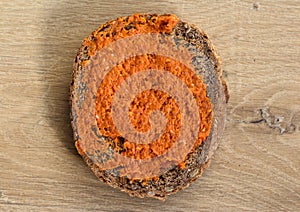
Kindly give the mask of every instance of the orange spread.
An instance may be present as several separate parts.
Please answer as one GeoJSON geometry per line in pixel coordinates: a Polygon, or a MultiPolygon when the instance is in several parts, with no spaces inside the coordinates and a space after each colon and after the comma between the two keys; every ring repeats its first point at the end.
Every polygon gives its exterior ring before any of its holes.
{"type": "Polygon", "coordinates": [[[165,15],[148,17],[144,15],[137,14],[127,17],[121,17],[116,20],[110,21],[103,25],[97,30],[92,33],[89,37],[84,39],[83,44],[84,46],[88,46],[89,52],[87,53],[91,56],[94,55],[96,51],[116,40],[123,38],[132,36],[137,34],[148,33],[166,33],[171,32],[173,28],[178,22],[178,18],[174,15],[165,15]]]}
{"type": "Polygon", "coordinates": [[[116,144],[116,148],[121,149],[120,153],[125,156],[132,157],[136,159],[145,159],[160,155],[170,148],[175,141],[180,131],[180,122],[181,118],[179,109],[174,100],[167,94],[161,91],[153,90],[145,91],[138,95],[132,103],[128,114],[123,114],[129,116],[132,125],[138,130],[144,132],[148,130],[150,126],[148,121],[150,112],[157,109],[162,111],[167,119],[167,125],[165,131],[160,138],[150,144],[137,144],[132,141],[125,140],[121,145],[118,138],[121,136],[114,127],[113,120],[111,116],[111,104],[113,95],[122,81],[134,73],[148,69],[169,71],[183,81],[188,87],[195,97],[201,121],[199,128],[198,138],[194,145],[200,144],[207,136],[209,132],[211,119],[211,106],[204,92],[205,88],[200,79],[189,69],[182,64],[175,60],[156,55],[143,55],[128,59],[123,63],[116,66],[107,74],[98,90],[96,105],[97,123],[100,131],[104,136],[108,136],[114,140],[116,144]]]}
{"type": "MultiPolygon", "coordinates": [[[[158,55],[142,55],[128,59],[112,68],[105,77],[98,90],[96,100],[96,112],[98,128],[103,136],[108,136],[112,139],[114,150],[125,156],[137,159],[145,159],[154,157],[162,154],[173,145],[180,132],[180,123],[181,117],[179,109],[175,101],[166,92],[155,90],[148,90],[141,93],[135,97],[130,106],[128,114],[121,114],[124,116],[128,116],[132,124],[137,131],[146,132],[149,128],[149,114],[154,110],[160,110],[166,118],[166,126],[165,130],[161,136],[150,144],[137,144],[133,141],[129,141],[123,138],[115,129],[111,115],[111,106],[112,98],[119,85],[128,77],[133,74],[147,69],[168,71],[177,77],[185,83],[195,98],[197,104],[200,120],[199,133],[194,145],[195,147],[203,142],[209,134],[212,120],[212,106],[206,95],[206,89],[201,79],[191,70],[178,61],[158,55]]],[[[119,18],[103,25],[84,40],[83,45],[88,47],[88,55],[93,56],[96,51],[119,39],[142,33],[164,33],[169,34],[178,21],[177,17],[173,15],[151,16],[135,14],[127,18],[119,18]]],[[[184,161],[178,165],[182,170],[185,166],[184,161]]],[[[85,65],[85,60],[81,65],[85,65]]]]}

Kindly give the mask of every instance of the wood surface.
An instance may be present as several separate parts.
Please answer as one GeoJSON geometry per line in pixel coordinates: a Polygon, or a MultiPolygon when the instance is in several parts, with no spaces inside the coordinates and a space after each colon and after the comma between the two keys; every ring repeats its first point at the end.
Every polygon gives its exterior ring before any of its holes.
{"type": "Polygon", "coordinates": [[[249,211],[300,211],[300,37],[300,4],[299,0],[257,1],[238,1],[234,0],[214,1],[109,1],[78,1],[52,0],[44,1],[26,0],[1,0],[0,5],[0,190],[0,211],[249,211]],[[73,60],[83,38],[105,21],[136,12],[174,13],[184,20],[196,25],[207,33],[217,49],[222,59],[225,78],[228,84],[231,97],[229,101],[226,128],[222,141],[209,167],[201,178],[188,188],[167,198],[165,202],[156,200],[131,198],[126,194],[105,185],[97,180],[85,164],[74,148],[69,117],[68,92],[73,60]]]}

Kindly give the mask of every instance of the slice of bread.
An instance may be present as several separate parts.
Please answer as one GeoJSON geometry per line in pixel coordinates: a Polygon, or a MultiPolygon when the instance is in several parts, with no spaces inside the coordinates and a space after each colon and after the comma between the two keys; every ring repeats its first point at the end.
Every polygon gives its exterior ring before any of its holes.
{"type": "Polygon", "coordinates": [[[219,143],[225,124],[226,104],[229,97],[226,84],[222,77],[222,73],[220,60],[213,46],[205,33],[194,26],[180,20],[174,15],[158,15],[137,14],[127,17],[121,17],[101,25],[85,39],[75,58],[72,82],[70,87],[71,119],[76,147],[79,153],[94,173],[101,181],[137,197],[152,197],[164,200],[166,196],[184,188],[199,177],[208,165],[211,158],[219,143]],[[132,139],[118,131],[120,125],[128,121],[133,125],[133,129],[143,135],[152,127],[155,121],[163,127],[156,137],[147,141],[132,139]],[[155,115],[151,118],[151,111],[160,110],[167,121],[164,126],[155,115]],[[193,98],[189,99],[181,92],[180,81],[187,87],[193,98]],[[190,130],[197,129],[193,137],[184,137],[183,129],[190,130]],[[125,83],[126,92],[120,92],[118,99],[114,97],[121,86],[125,83]],[[129,110],[114,112],[113,103],[129,110]],[[198,109],[193,111],[184,111],[190,105],[194,105],[198,109]],[[151,89],[138,93],[140,85],[151,89]],[[143,79],[141,84],[134,80],[128,80],[133,77],[143,79]],[[182,101],[177,99],[176,94],[187,99],[182,101]],[[192,120],[199,119],[195,128],[192,120]],[[188,139],[182,143],[181,137],[188,139]],[[148,82],[149,78],[157,82],[148,82]],[[131,92],[128,88],[134,88],[131,92]]]}

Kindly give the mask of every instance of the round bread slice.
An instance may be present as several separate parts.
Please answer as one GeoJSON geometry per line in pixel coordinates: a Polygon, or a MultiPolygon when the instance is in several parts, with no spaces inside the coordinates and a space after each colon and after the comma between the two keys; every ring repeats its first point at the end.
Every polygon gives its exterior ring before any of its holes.
{"type": "Polygon", "coordinates": [[[75,59],[72,80],[70,88],[71,100],[71,119],[74,135],[75,145],[79,153],[97,177],[105,183],[126,192],[131,196],[142,197],[151,197],[164,200],[167,195],[178,191],[186,187],[200,176],[208,164],[219,143],[225,124],[226,105],[229,96],[225,82],[222,78],[222,73],[220,60],[213,46],[205,33],[194,26],[180,20],[173,14],[161,15],[136,14],[126,17],[121,17],[101,25],[84,40],[75,59]]]}

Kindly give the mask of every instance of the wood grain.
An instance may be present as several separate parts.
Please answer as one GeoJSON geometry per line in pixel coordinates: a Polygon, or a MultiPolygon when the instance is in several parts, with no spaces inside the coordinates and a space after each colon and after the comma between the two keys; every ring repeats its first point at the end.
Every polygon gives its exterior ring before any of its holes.
{"type": "Polygon", "coordinates": [[[0,137],[0,211],[216,211],[220,210],[231,211],[259,210],[264,211],[297,211],[300,207],[300,53],[300,5],[298,0],[260,1],[237,1],[233,0],[215,1],[122,1],[118,3],[109,0],[99,1],[60,1],[56,0],[42,1],[2,0],[0,4],[0,137]],[[132,198],[99,182],[77,154],[72,142],[72,133],[69,120],[68,91],[73,59],[82,39],[96,28],[99,24],[122,15],[128,15],[136,12],[174,13],[207,32],[223,59],[223,67],[231,96],[229,104],[226,129],[222,142],[209,168],[200,179],[187,189],[169,197],[166,202],[148,199],[138,199],[132,198]]]}

